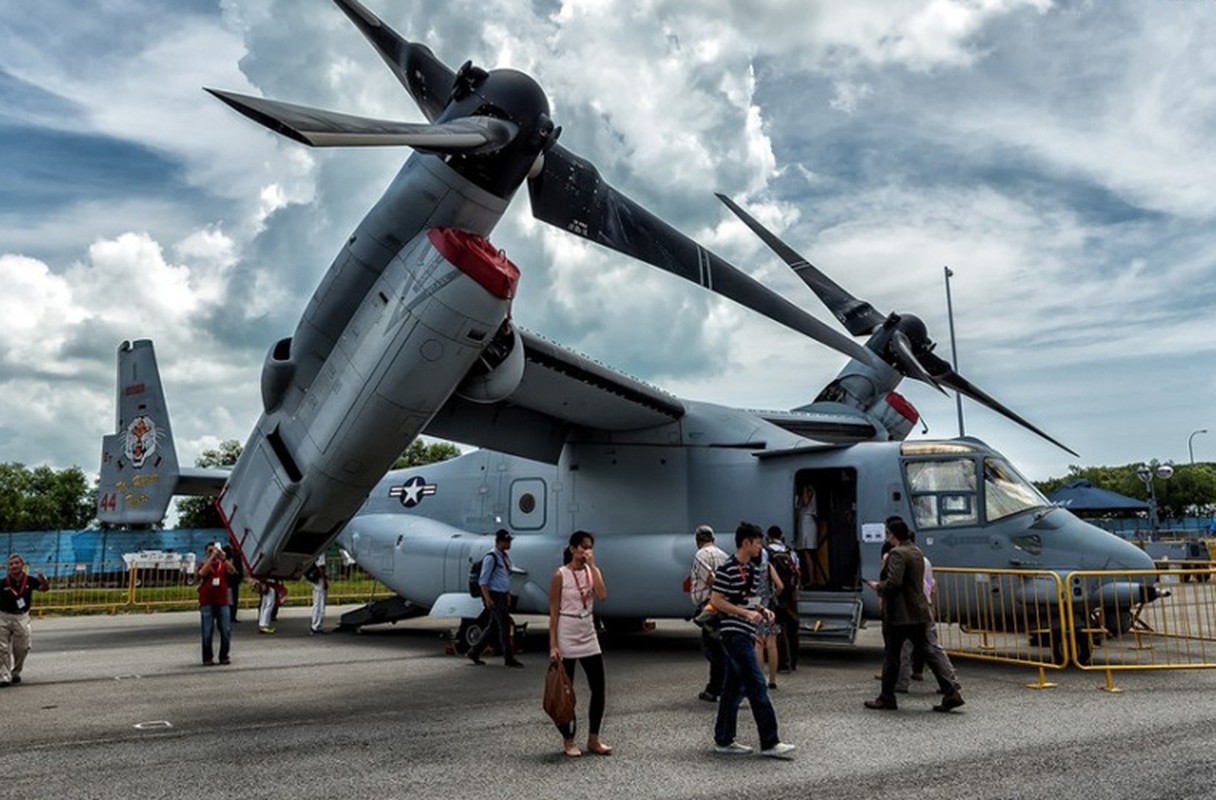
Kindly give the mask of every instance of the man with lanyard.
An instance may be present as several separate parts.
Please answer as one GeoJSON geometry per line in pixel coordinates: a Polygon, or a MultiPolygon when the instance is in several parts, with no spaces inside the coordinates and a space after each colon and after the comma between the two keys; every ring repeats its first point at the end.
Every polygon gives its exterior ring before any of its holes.
{"type": "Polygon", "coordinates": [[[231,631],[229,580],[235,572],[235,567],[227,558],[226,552],[219,542],[206,546],[204,564],[198,569],[199,585],[198,589],[201,629],[202,665],[214,666],[213,636],[214,628],[218,627],[220,632],[219,665],[230,665],[230,653],[231,631]]]}
{"type": "MultiPolygon", "coordinates": [[[[709,602],[715,572],[727,561],[728,555],[716,545],[713,529],[708,525],[701,525],[695,531],[697,550],[694,555],[690,577],[690,597],[699,615],[709,602]]],[[[709,677],[705,689],[698,695],[699,699],[709,702],[718,702],[723,679],[724,661],[721,645],[715,631],[702,626],[701,633],[703,651],[709,663],[709,677]]]]}
{"type": "Polygon", "coordinates": [[[764,537],[760,527],[743,521],[737,529],[735,536],[737,551],[715,574],[710,602],[721,616],[720,635],[725,658],[725,672],[714,733],[716,752],[731,755],[751,754],[752,748],[735,741],[739,705],[743,697],[747,697],[758,730],[762,756],[789,758],[795,746],[780,741],[777,721],[768,693],[766,681],[757,659],[754,645],[757,622],[773,618],[773,611],[755,605],[756,568],[751,562],[763,549],[764,537]]]}
{"type": "Polygon", "coordinates": [[[485,665],[480,655],[488,641],[491,631],[496,629],[501,652],[508,667],[524,667],[515,657],[511,646],[510,623],[510,561],[507,552],[511,548],[512,535],[504,529],[499,529],[495,536],[495,549],[488,552],[483,559],[478,583],[480,587],[484,606],[489,615],[489,621],[478,642],[470,648],[467,654],[473,665],[485,665]]]}
{"type": "Polygon", "coordinates": [[[29,611],[31,606],[32,594],[35,589],[45,591],[49,589],[49,583],[41,571],[36,572],[35,579],[31,581],[26,563],[21,555],[13,554],[8,558],[6,578],[0,590],[0,688],[20,684],[23,665],[30,646],[30,628],[29,611]]]}

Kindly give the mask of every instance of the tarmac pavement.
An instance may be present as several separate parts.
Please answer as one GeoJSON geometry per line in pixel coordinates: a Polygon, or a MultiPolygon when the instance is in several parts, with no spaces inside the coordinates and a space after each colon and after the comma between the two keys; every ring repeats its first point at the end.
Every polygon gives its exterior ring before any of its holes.
{"type": "MultiPolygon", "coordinates": [[[[0,713],[5,721],[0,760],[0,795],[78,798],[336,798],[667,798],[1082,798],[1196,798],[1216,795],[1216,674],[1201,669],[1116,674],[1122,694],[1107,694],[1102,673],[1048,672],[1057,689],[1025,689],[1036,676],[1031,669],[958,661],[967,705],[950,715],[930,712],[937,699],[932,681],[914,685],[896,712],[866,710],[861,702],[876,696],[881,650],[877,626],[863,632],[855,648],[804,648],[800,669],[772,692],[783,739],[799,746],[792,761],[716,755],[711,737],[716,706],[697,699],[707,673],[691,623],[661,622],[655,631],[615,639],[605,648],[609,703],[602,737],[617,750],[612,757],[564,758],[559,736],[540,709],[547,637],[544,618],[531,618],[524,670],[504,669],[499,658],[480,668],[445,652],[440,636],[452,621],[420,620],[348,633],[308,636],[307,608],[286,608],[274,636],[258,635],[252,617],[234,627],[233,666],[201,667],[196,612],[36,620],[23,685],[0,689],[0,713]]],[[[755,747],[755,728],[746,707],[740,711],[739,741],[755,747]]],[[[587,692],[580,671],[575,692],[587,692]]]]}

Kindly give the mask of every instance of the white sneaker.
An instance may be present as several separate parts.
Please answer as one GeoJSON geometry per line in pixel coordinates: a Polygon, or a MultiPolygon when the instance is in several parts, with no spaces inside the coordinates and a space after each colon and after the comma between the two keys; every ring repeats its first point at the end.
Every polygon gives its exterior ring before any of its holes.
{"type": "Polygon", "coordinates": [[[715,752],[720,754],[735,755],[747,755],[753,752],[751,747],[736,742],[732,742],[727,745],[715,745],[715,752]]]}
{"type": "Polygon", "coordinates": [[[789,743],[779,742],[771,747],[760,751],[761,756],[784,759],[790,759],[794,750],[796,750],[796,746],[789,743]]]}

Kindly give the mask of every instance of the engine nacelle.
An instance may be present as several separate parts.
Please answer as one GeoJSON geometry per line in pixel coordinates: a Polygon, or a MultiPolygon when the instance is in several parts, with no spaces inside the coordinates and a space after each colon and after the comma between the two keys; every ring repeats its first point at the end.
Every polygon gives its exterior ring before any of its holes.
{"type": "Polygon", "coordinates": [[[291,358],[291,336],[277,341],[268,352],[261,376],[261,392],[264,411],[270,413],[279,407],[295,373],[295,363],[291,358]]]}
{"type": "Polygon", "coordinates": [[[901,441],[907,437],[920,417],[918,411],[901,395],[896,392],[891,391],[869,411],[887,431],[892,440],[901,441]]]}
{"type": "Polygon", "coordinates": [[[472,402],[489,404],[504,400],[514,392],[522,380],[525,366],[524,349],[518,335],[508,320],[498,332],[456,390],[457,395],[472,402]]]}

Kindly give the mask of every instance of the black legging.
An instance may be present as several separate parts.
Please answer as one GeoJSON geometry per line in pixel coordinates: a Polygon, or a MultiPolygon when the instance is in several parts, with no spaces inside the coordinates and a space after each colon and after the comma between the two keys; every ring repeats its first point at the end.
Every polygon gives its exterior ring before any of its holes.
{"type": "MultiPolygon", "coordinates": [[[[581,663],[589,685],[591,693],[589,708],[589,734],[595,736],[599,734],[605,707],[605,676],[602,653],[575,659],[563,658],[563,668],[572,682],[576,663],[581,663]]],[[[575,721],[557,726],[564,739],[570,740],[575,737],[575,721]]]]}

